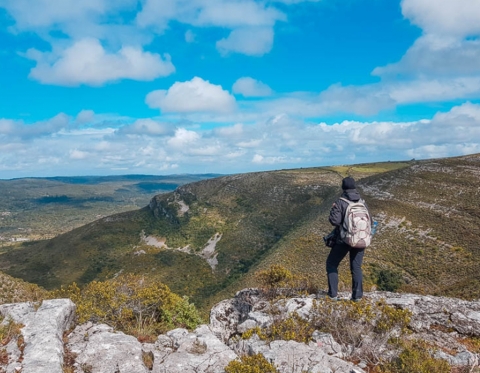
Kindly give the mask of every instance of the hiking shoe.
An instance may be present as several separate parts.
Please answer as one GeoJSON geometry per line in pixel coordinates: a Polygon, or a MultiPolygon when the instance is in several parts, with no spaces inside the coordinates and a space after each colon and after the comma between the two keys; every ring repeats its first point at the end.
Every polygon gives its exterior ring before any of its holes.
{"type": "Polygon", "coordinates": [[[326,298],[327,299],[331,301],[338,301],[341,299],[337,297],[331,297],[327,295],[326,298]]]}
{"type": "Polygon", "coordinates": [[[351,298],[350,301],[357,302],[358,302],[362,300],[362,298],[358,298],[354,299],[356,298],[351,298]]]}

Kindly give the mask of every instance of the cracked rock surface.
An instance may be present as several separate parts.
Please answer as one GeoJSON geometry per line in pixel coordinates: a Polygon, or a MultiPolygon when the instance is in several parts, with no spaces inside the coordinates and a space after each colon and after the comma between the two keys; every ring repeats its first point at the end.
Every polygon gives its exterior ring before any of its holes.
{"type": "MultiPolygon", "coordinates": [[[[315,331],[312,337],[313,341],[307,344],[293,341],[275,341],[268,343],[259,339],[255,334],[247,340],[239,339],[240,334],[254,327],[265,328],[272,324],[272,304],[264,299],[259,289],[243,289],[233,298],[221,302],[212,308],[209,324],[200,326],[193,331],[176,329],[159,336],[154,343],[140,343],[135,337],[113,330],[110,326],[90,323],[77,325],[64,341],[64,333],[70,329],[75,315],[75,305],[68,299],[47,300],[40,304],[24,303],[0,305],[0,314],[5,317],[4,324],[10,319],[22,325],[21,331],[22,343],[18,343],[20,336],[0,347],[0,353],[9,358],[0,360],[0,373],[62,373],[65,351],[74,357],[73,369],[77,373],[223,373],[226,365],[243,354],[261,353],[283,373],[334,373],[365,373],[363,364],[356,365],[343,359],[346,349],[331,334],[315,331]]],[[[410,310],[412,317],[409,326],[412,332],[408,338],[420,338],[437,347],[436,357],[444,359],[454,366],[478,366],[479,354],[467,349],[468,344],[462,343],[465,338],[480,337],[480,301],[472,302],[450,298],[381,292],[372,292],[365,295],[366,300],[372,302],[383,300],[393,307],[410,310]]],[[[315,302],[324,301],[313,296],[289,298],[276,305],[276,311],[288,316],[294,312],[302,318],[308,319],[315,302]]]]}

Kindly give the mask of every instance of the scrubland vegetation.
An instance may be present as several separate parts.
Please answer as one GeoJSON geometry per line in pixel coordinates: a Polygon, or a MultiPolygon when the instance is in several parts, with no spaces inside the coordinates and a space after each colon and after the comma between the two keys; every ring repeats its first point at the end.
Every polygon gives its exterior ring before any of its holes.
{"type": "MultiPolygon", "coordinates": [[[[75,282],[81,287],[94,280],[104,281],[122,273],[138,274],[167,285],[175,293],[187,296],[205,313],[213,303],[231,296],[235,291],[255,284],[255,273],[280,264],[292,273],[307,276],[311,287],[326,288],[325,260],[329,251],[324,245],[321,237],[331,230],[327,217],[333,201],[339,196],[341,179],[348,174],[356,176],[358,186],[379,224],[377,233],[364,258],[365,290],[378,289],[454,296],[467,299],[480,298],[480,263],[477,259],[480,216],[479,205],[474,203],[479,183],[480,162],[477,156],[462,157],[427,161],[393,162],[360,165],[276,171],[228,176],[180,186],[175,192],[158,195],[151,202],[150,207],[106,217],[50,240],[24,244],[0,255],[0,270],[50,289],[75,282]],[[216,233],[222,235],[215,248],[214,258],[219,262],[213,268],[198,254],[216,233]],[[170,248],[149,246],[142,239],[142,234],[153,237],[170,248]]],[[[350,289],[350,274],[346,260],[340,268],[340,290],[350,289]]]]}
{"type": "Polygon", "coordinates": [[[32,178],[5,180],[0,180],[0,252],[18,243],[23,239],[34,240],[50,239],[60,234],[89,223],[102,217],[126,211],[136,210],[147,205],[154,194],[170,192],[180,185],[210,177],[215,175],[190,175],[166,176],[126,175],[128,176],[32,178]]]}
{"type": "MultiPolygon", "coordinates": [[[[254,328],[243,333],[242,338],[249,339],[255,334],[262,340],[269,342],[276,340],[292,340],[303,343],[309,343],[312,339],[313,332],[318,331],[331,334],[336,342],[341,344],[344,358],[353,362],[363,361],[367,363],[366,371],[374,373],[449,373],[453,370],[446,361],[434,357],[434,349],[424,341],[409,339],[410,312],[390,306],[381,301],[374,304],[365,301],[355,302],[347,301],[334,301],[324,298],[314,301],[310,319],[306,320],[295,313],[287,316],[273,308],[269,311],[275,320],[269,328],[254,328]],[[397,353],[385,353],[385,345],[390,345],[389,350],[397,353]]],[[[269,299],[274,293],[276,304],[285,297],[284,293],[301,292],[306,289],[299,288],[294,280],[296,276],[281,266],[274,266],[257,274],[259,285],[269,299]],[[292,284],[296,287],[288,289],[292,284]]],[[[262,355],[242,356],[239,361],[233,361],[226,367],[226,372],[238,373],[263,372],[278,372],[262,355]]]]}
{"type": "Polygon", "coordinates": [[[194,305],[190,303],[187,297],[181,297],[171,292],[167,285],[147,279],[142,276],[128,274],[103,282],[93,281],[80,289],[75,283],[50,293],[49,296],[55,298],[69,298],[76,304],[77,323],[84,323],[88,321],[107,324],[117,329],[135,336],[140,340],[154,342],[158,335],[175,328],[186,328],[192,330],[202,322],[200,315],[194,305]]]}

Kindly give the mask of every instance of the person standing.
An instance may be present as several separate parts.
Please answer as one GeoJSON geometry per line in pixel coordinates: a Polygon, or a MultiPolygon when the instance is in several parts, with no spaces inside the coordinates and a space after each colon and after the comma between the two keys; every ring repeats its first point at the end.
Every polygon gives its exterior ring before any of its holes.
{"type": "MultiPolygon", "coordinates": [[[[360,195],[356,188],[355,181],[352,177],[347,177],[342,180],[342,188],[343,192],[340,198],[332,206],[329,217],[329,222],[336,227],[337,233],[337,239],[328,256],[326,262],[326,268],[328,280],[328,297],[337,300],[338,284],[338,266],[348,253],[349,254],[350,264],[350,268],[352,279],[352,291],[351,300],[358,301],[363,297],[363,280],[362,265],[365,249],[363,248],[355,248],[342,241],[339,233],[345,220],[345,214],[349,204],[345,199],[352,202],[357,202],[361,200],[360,195]]],[[[365,205],[368,212],[368,207],[365,205]]]]}

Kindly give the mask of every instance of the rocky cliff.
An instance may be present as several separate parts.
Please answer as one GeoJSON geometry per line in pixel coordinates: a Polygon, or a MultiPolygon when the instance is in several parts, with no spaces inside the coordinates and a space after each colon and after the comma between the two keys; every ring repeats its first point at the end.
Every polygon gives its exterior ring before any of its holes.
{"type": "Polygon", "coordinates": [[[3,319],[0,336],[0,372],[45,373],[77,372],[86,373],[176,373],[220,373],[233,360],[245,355],[261,354],[282,373],[324,372],[347,373],[368,372],[375,360],[386,361],[399,353],[397,346],[390,342],[404,332],[404,341],[421,340],[433,357],[447,361],[453,368],[473,372],[478,365],[480,346],[480,302],[440,297],[380,292],[368,293],[359,304],[348,301],[333,302],[318,295],[295,297],[272,300],[256,289],[246,289],[237,293],[234,298],[220,302],[211,310],[210,323],[194,330],[176,329],[158,337],[155,343],[142,343],[133,337],[117,331],[106,325],[88,323],[74,326],[75,306],[69,299],[44,300],[41,304],[26,303],[6,304],[0,306],[0,313],[3,319]],[[302,343],[284,329],[285,339],[274,338],[264,339],[266,331],[279,324],[277,320],[297,320],[312,331],[302,343]],[[325,333],[327,324],[334,327],[331,333],[325,333]],[[321,314],[325,317],[328,312],[328,317],[319,322],[321,314]],[[12,324],[17,326],[17,333],[13,332],[12,324]]]}

